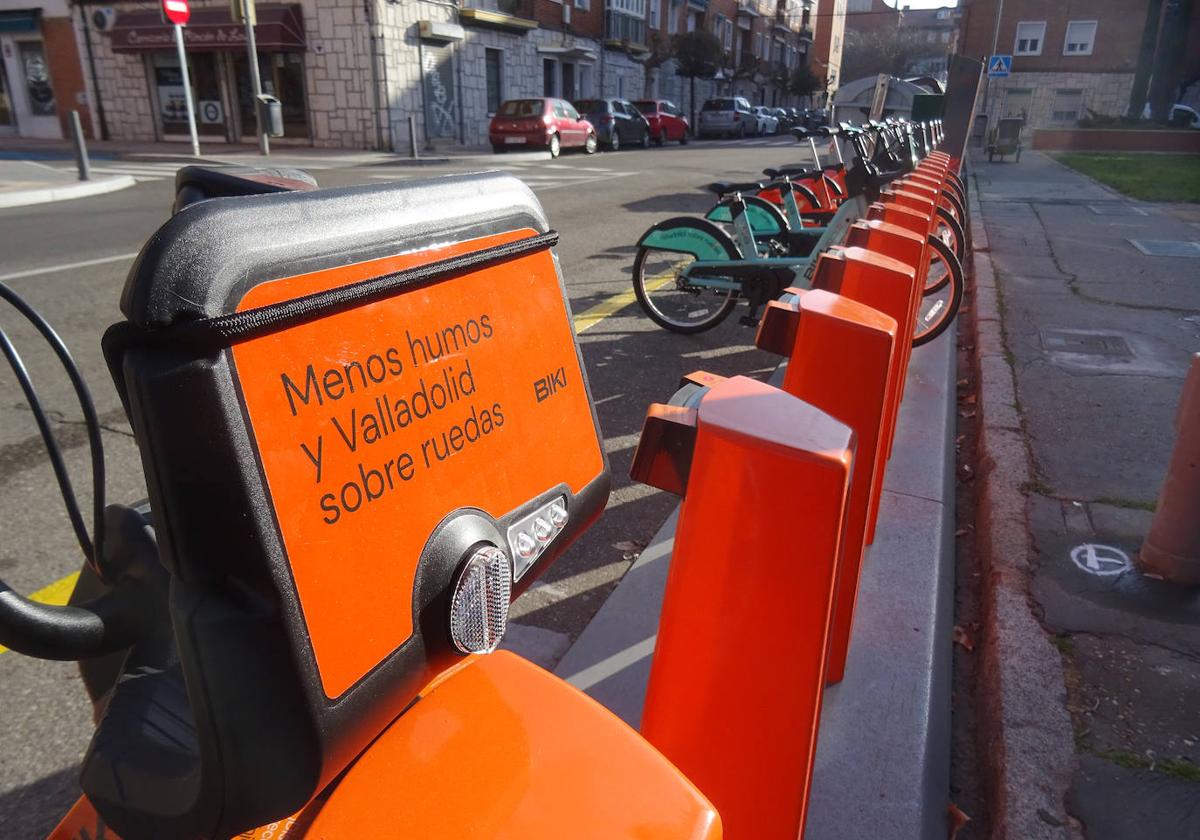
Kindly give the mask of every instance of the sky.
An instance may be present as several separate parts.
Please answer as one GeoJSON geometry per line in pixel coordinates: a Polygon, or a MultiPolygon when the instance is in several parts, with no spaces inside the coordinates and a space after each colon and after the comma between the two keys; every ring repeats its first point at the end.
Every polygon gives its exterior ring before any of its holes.
{"type": "Polygon", "coordinates": [[[957,0],[883,0],[884,4],[894,7],[907,5],[913,8],[935,8],[947,6],[957,6],[957,0]]]}

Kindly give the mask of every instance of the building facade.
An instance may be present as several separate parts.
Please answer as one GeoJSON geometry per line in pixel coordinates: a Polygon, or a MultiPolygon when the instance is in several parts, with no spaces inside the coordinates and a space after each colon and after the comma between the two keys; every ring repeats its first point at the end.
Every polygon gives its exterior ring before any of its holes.
{"type": "Polygon", "coordinates": [[[997,55],[1012,54],[1011,76],[990,79],[988,98],[983,111],[992,117],[1023,116],[1032,128],[1070,127],[1091,113],[1108,116],[1123,116],[1129,109],[1132,88],[1138,68],[1143,35],[1151,5],[1150,0],[1004,0],[1001,17],[997,22],[997,0],[963,0],[960,53],[980,60],[991,54],[994,37],[997,55]]]}
{"type": "Polygon", "coordinates": [[[818,0],[815,21],[812,59],[811,63],[815,73],[826,81],[826,93],[822,104],[830,103],[841,82],[841,67],[845,35],[847,0],[818,0]]]}
{"type": "MultiPolygon", "coordinates": [[[[635,99],[650,96],[672,99],[686,109],[690,83],[678,75],[670,53],[671,37],[700,28],[714,33],[724,46],[723,64],[711,79],[697,79],[695,108],[710,96],[738,93],[758,104],[789,105],[799,101],[789,90],[790,74],[807,60],[812,0],[461,0],[300,0],[257,3],[255,33],[263,91],[281,100],[285,132],[276,144],[409,152],[411,126],[420,148],[486,147],[488,120],[504,99],[549,96],[573,99],[603,96],[635,99]]],[[[74,52],[61,54],[76,70],[50,68],[55,97],[92,105],[96,120],[86,120],[91,136],[124,141],[183,141],[188,139],[185,93],[172,27],[164,22],[156,4],[135,0],[65,6],[67,0],[46,0],[65,4],[53,17],[74,52]]],[[[201,145],[254,142],[255,125],[251,76],[244,24],[234,19],[228,0],[191,0],[192,16],[183,32],[201,145]]]]}
{"type": "Polygon", "coordinates": [[[33,4],[27,0],[0,0],[0,137],[61,138],[69,136],[69,117],[71,109],[79,111],[85,132],[91,132],[92,123],[84,77],[71,16],[73,11],[66,0],[47,0],[33,4]]]}

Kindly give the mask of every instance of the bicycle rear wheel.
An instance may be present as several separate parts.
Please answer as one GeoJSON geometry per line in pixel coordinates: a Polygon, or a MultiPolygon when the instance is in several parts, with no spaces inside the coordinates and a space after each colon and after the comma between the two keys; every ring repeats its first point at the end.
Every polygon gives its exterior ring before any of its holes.
{"type": "Polygon", "coordinates": [[[965,260],[967,244],[963,227],[955,217],[946,208],[939,206],[935,208],[935,213],[933,234],[950,246],[960,263],[965,260]]]}
{"type": "Polygon", "coordinates": [[[913,337],[913,345],[918,346],[931,342],[945,332],[958,313],[963,298],[965,279],[962,265],[950,247],[938,236],[931,234],[928,239],[930,248],[934,253],[930,258],[930,270],[933,271],[936,263],[939,274],[938,282],[932,284],[928,283],[917,314],[913,337]]]}
{"type": "MultiPolygon", "coordinates": [[[[738,292],[728,289],[709,289],[689,284],[684,274],[685,269],[697,259],[694,255],[642,246],[638,251],[633,270],[634,291],[638,301],[649,317],[661,327],[682,334],[695,334],[713,328],[726,318],[737,304],[738,292]]],[[[730,254],[729,259],[737,259],[737,254],[730,254]]]]}

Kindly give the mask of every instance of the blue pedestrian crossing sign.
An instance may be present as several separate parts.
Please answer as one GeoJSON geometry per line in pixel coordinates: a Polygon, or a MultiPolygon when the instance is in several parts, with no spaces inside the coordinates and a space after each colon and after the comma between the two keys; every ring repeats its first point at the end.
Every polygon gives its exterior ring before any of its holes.
{"type": "Polygon", "coordinates": [[[988,73],[989,77],[1007,77],[1011,74],[1012,60],[1012,55],[994,55],[990,57],[988,64],[988,73]]]}

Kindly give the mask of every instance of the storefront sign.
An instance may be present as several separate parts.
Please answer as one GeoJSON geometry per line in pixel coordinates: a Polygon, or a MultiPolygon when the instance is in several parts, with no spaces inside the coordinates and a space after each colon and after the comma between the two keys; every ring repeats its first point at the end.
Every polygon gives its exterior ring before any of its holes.
{"type": "MultiPolygon", "coordinates": [[[[244,50],[246,46],[245,26],[234,21],[228,8],[195,9],[183,34],[186,48],[190,51],[210,52],[244,50]]],[[[120,14],[112,31],[112,48],[114,52],[142,52],[174,49],[173,26],[163,23],[158,11],[137,11],[120,14]]],[[[254,28],[258,50],[263,51],[304,51],[306,46],[301,8],[299,4],[274,6],[266,5],[257,7],[258,23],[254,28]]]]}

